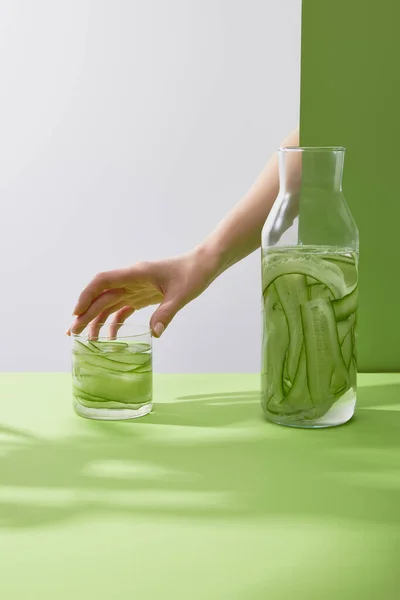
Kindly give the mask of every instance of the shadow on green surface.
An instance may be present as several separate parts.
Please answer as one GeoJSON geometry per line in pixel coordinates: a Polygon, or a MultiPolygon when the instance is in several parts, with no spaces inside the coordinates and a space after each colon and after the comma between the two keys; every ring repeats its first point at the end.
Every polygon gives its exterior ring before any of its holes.
{"type": "Polygon", "coordinates": [[[17,528],[42,526],[87,515],[122,516],[136,515],[153,516],[171,515],[196,518],[253,518],[268,517],[346,519],[361,523],[398,524],[400,515],[400,409],[400,384],[360,389],[358,414],[349,426],[326,430],[291,430],[262,422],[257,393],[247,392],[184,397],[172,403],[159,406],[153,415],[131,423],[78,422],[83,435],[57,440],[31,439],[21,432],[6,428],[7,442],[0,442],[0,528],[17,528]],[[393,410],[379,410],[379,406],[392,406],[393,410]]]}
{"type": "Polygon", "coordinates": [[[390,406],[396,407],[397,406],[400,411],[400,384],[391,384],[376,386],[361,387],[359,391],[359,408],[368,408],[374,406],[378,408],[390,406]]]}
{"type": "Polygon", "coordinates": [[[159,404],[153,413],[147,417],[147,422],[156,424],[204,427],[217,427],[237,424],[245,421],[263,418],[260,409],[260,394],[256,392],[245,392],[238,392],[184,396],[178,397],[176,402],[167,404],[159,404]]]}
{"type": "Polygon", "coordinates": [[[0,436],[10,436],[13,438],[17,438],[29,440],[34,440],[38,439],[37,437],[28,432],[10,427],[2,425],[0,425],[0,436]]]}

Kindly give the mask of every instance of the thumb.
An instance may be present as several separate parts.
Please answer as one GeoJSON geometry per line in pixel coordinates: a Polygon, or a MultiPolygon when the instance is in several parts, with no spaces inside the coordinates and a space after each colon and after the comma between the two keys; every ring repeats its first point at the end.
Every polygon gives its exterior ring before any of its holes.
{"type": "Polygon", "coordinates": [[[154,336],[159,338],[170,323],[178,311],[182,308],[182,304],[175,298],[171,299],[166,297],[157,309],[152,316],[150,320],[150,327],[154,336]]]}

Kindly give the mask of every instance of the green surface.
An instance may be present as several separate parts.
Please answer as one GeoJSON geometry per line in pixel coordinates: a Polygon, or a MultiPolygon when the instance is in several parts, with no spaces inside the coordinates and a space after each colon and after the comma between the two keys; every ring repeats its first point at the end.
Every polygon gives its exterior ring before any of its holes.
{"type": "Polygon", "coordinates": [[[386,599],[398,599],[400,535],[400,375],[360,375],[360,401],[355,420],[343,427],[321,431],[292,430],[263,422],[259,404],[258,375],[159,376],[155,378],[156,412],[135,422],[107,423],[88,421],[75,416],[71,407],[71,379],[69,375],[5,374],[0,376],[1,417],[0,422],[0,597],[9,599],[120,598],[229,599],[386,599]]]}
{"type": "Polygon", "coordinates": [[[397,0],[381,0],[377,2],[366,2],[359,0],[337,0],[330,2],[319,0],[303,0],[301,88],[301,125],[300,140],[302,145],[344,145],[347,149],[344,170],[344,193],[360,231],[360,278],[359,365],[360,371],[400,371],[400,340],[398,322],[398,300],[400,289],[398,273],[400,205],[398,197],[398,166],[400,130],[399,106],[400,92],[400,38],[399,34],[400,4],[397,0]]]}

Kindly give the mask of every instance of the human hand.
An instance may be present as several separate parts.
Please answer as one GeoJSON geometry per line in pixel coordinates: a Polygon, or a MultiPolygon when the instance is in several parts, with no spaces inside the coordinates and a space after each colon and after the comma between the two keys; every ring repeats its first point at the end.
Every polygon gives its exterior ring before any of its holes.
{"type": "Polygon", "coordinates": [[[80,334],[88,325],[88,334],[90,338],[97,338],[102,325],[112,315],[109,332],[109,337],[115,337],[120,325],[136,310],[152,305],[160,304],[149,321],[154,337],[160,337],[178,311],[204,291],[217,275],[217,264],[213,254],[203,250],[195,250],[185,255],[166,260],[150,262],[141,262],[127,268],[114,270],[97,274],[80,295],[74,310],[75,320],[66,334],[80,334]]]}

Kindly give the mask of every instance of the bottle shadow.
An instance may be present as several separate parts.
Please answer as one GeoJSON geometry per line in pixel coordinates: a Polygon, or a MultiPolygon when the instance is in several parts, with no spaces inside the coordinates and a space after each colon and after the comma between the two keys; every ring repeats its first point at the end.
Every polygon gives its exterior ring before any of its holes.
{"type": "Polygon", "coordinates": [[[400,385],[360,389],[358,414],[349,426],[325,430],[292,430],[263,422],[258,404],[258,394],[251,391],[181,397],[168,404],[158,406],[154,414],[131,423],[109,423],[78,420],[76,435],[55,440],[34,438],[28,433],[2,426],[0,448],[0,528],[24,528],[41,526],[99,513],[133,516],[189,516],[196,519],[259,518],[275,516],[342,519],[391,525],[399,521],[400,477],[398,467],[400,456],[400,385]]]}

